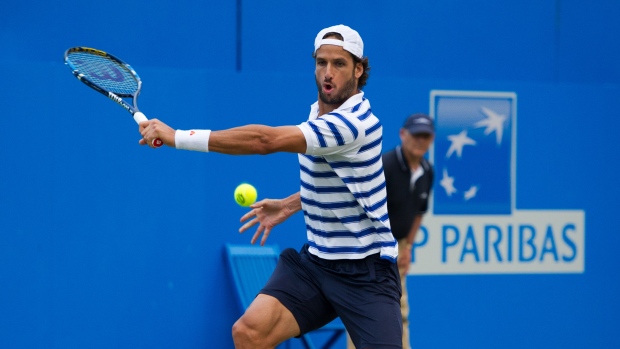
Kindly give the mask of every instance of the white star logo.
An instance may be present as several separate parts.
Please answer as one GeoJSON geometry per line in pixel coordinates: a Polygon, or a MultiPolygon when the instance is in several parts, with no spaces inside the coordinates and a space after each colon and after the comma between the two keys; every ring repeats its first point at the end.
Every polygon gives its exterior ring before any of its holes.
{"type": "Polygon", "coordinates": [[[483,114],[485,114],[487,118],[477,122],[473,125],[476,127],[486,127],[484,134],[487,135],[494,131],[496,135],[497,144],[500,145],[502,140],[503,128],[503,124],[506,120],[507,116],[494,112],[494,111],[483,106],[481,107],[483,114]]]}
{"type": "Polygon", "coordinates": [[[458,157],[460,158],[462,155],[463,146],[468,145],[476,145],[476,141],[472,139],[467,136],[467,130],[463,130],[457,135],[449,135],[447,138],[452,142],[447,152],[446,157],[448,158],[456,151],[458,157]]]}
{"type": "Polygon", "coordinates": [[[476,186],[471,186],[469,190],[467,190],[464,194],[464,198],[465,200],[469,200],[477,195],[478,187],[476,186]]]}
{"type": "Polygon", "coordinates": [[[443,169],[443,177],[440,182],[440,184],[444,189],[445,190],[447,195],[450,196],[457,191],[453,184],[454,182],[454,177],[450,177],[448,174],[447,169],[443,169]]]}

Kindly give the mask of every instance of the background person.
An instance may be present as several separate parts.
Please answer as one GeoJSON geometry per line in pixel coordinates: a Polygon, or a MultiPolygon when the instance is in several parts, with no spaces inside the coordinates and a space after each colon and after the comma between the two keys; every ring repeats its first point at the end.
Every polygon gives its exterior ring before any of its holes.
{"type": "MultiPolygon", "coordinates": [[[[403,349],[410,349],[409,326],[409,307],[406,281],[408,271],[411,261],[411,250],[417,232],[421,226],[423,214],[426,212],[434,178],[433,166],[424,157],[434,139],[434,125],[432,119],[425,114],[419,113],[408,116],[399,132],[401,145],[383,155],[384,170],[386,179],[388,210],[393,235],[397,240],[399,245],[398,260],[398,267],[401,280],[402,294],[401,301],[401,311],[403,326],[403,349]]],[[[348,342],[348,349],[354,349],[353,344],[349,337],[348,342]]]]}

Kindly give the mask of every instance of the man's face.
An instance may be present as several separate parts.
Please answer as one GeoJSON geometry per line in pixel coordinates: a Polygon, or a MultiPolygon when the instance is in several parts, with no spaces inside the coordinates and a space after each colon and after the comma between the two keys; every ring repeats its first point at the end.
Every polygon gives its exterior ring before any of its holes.
{"type": "Polygon", "coordinates": [[[316,51],[315,66],[315,77],[320,99],[323,103],[338,106],[345,102],[348,98],[357,93],[357,82],[362,73],[362,65],[354,62],[351,54],[339,46],[331,45],[323,45],[316,51]]]}
{"type": "Polygon", "coordinates": [[[401,128],[400,132],[401,144],[403,150],[408,157],[419,158],[423,157],[428,150],[434,138],[433,134],[427,133],[421,133],[413,134],[409,133],[405,128],[401,128]]]}

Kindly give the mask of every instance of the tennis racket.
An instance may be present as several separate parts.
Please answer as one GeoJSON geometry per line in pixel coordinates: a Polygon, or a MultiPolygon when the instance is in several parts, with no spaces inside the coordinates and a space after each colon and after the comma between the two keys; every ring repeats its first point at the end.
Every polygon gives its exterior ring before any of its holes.
{"type": "MultiPolygon", "coordinates": [[[[101,93],[117,103],[130,113],[138,124],[147,120],[146,116],[138,110],[137,99],[142,87],[142,83],[136,71],[128,64],[113,55],[97,49],[85,47],[74,47],[68,49],[64,55],[64,61],[71,69],[75,77],[88,86],[101,93]],[[132,103],[130,104],[122,98],[132,98],[132,103]]],[[[151,143],[155,147],[160,147],[163,143],[160,139],[156,139],[151,143]]]]}

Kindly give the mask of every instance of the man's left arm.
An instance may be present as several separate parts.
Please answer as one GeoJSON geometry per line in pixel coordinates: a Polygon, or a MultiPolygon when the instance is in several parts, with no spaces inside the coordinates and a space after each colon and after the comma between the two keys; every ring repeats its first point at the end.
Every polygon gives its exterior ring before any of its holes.
{"type": "Polygon", "coordinates": [[[423,215],[420,214],[415,216],[411,227],[406,239],[406,245],[404,249],[404,253],[399,255],[398,262],[400,268],[407,271],[411,262],[411,252],[413,244],[415,240],[416,235],[421,226],[423,215]]]}

